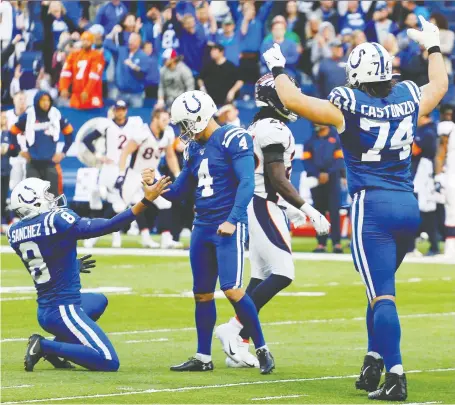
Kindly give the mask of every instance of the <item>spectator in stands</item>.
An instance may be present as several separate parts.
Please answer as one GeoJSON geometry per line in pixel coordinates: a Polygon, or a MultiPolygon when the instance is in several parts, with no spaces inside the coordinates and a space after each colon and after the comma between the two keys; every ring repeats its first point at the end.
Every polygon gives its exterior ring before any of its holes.
{"type": "Polygon", "coordinates": [[[287,2],[286,7],[286,17],[287,31],[295,33],[298,36],[300,45],[304,45],[305,41],[305,32],[306,18],[304,14],[298,12],[298,6],[296,1],[292,0],[287,2]]]}
{"type": "MultiPolygon", "coordinates": [[[[21,150],[21,156],[27,158],[26,177],[36,177],[51,182],[50,192],[55,195],[59,195],[63,193],[62,175],[60,163],[65,157],[73,141],[73,129],[68,120],[64,118],[59,110],[53,106],[53,102],[49,93],[41,91],[36,94],[33,107],[28,108],[26,112],[20,116],[17,122],[11,128],[9,133],[13,136],[25,136],[27,150],[21,150]],[[65,143],[61,152],[57,152],[57,145],[60,136],[60,132],[64,133],[65,143]]],[[[16,144],[18,140],[13,138],[12,143],[16,144]]]]}
{"type": "Polygon", "coordinates": [[[338,13],[340,17],[339,28],[341,31],[344,28],[348,27],[354,30],[364,30],[367,21],[371,19],[372,14],[374,10],[371,10],[372,1],[366,1],[351,0],[347,1],[337,1],[338,13]]]}
{"type": "Polygon", "coordinates": [[[206,38],[208,38],[216,33],[217,29],[217,23],[214,17],[210,12],[209,3],[204,1],[196,7],[196,12],[195,16],[197,21],[202,27],[204,31],[206,38]]]}
{"type": "Polygon", "coordinates": [[[160,40],[160,36],[162,29],[163,19],[159,8],[154,4],[147,12],[143,27],[142,26],[143,40],[146,42],[151,42],[155,50],[158,50],[160,47],[158,43],[160,40]]]}
{"type": "Polygon", "coordinates": [[[352,36],[353,32],[351,28],[344,28],[340,33],[342,44],[343,42],[343,47],[345,55],[349,55],[351,49],[352,43],[352,36]]]}
{"type": "Polygon", "coordinates": [[[423,47],[421,47],[421,53],[413,56],[406,65],[401,62],[401,72],[403,80],[409,80],[413,81],[420,87],[428,83],[429,82],[428,73],[428,51],[423,47]]]}
{"type": "Polygon", "coordinates": [[[94,35],[94,41],[93,48],[99,51],[102,55],[104,59],[105,63],[102,76],[103,92],[103,98],[107,98],[108,94],[108,83],[107,71],[113,59],[112,53],[104,47],[104,34],[105,32],[103,27],[99,24],[94,24],[89,28],[89,32],[94,35]]]}
{"type": "Polygon", "coordinates": [[[363,43],[367,42],[367,39],[364,32],[360,30],[354,30],[352,34],[352,45],[351,49],[353,49],[357,46],[363,43]]]}
{"type": "Polygon", "coordinates": [[[320,64],[318,74],[316,78],[317,85],[320,98],[326,99],[332,90],[336,87],[345,85],[346,81],[346,74],[345,65],[346,59],[344,56],[344,51],[342,42],[338,39],[335,39],[329,43],[332,53],[332,57],[323,59],[320,64]]]}
{"type": "MultiPolygon", "coordinates": [[[[301,37],[291,30],[287,24],[287,20],[282,16],[281,15],[277,15],[272,19],[271,26],[272,27],[277,23],[279,23],[284,24],[285,28],[285,32],[284,37],[285,38],[294,42],[297,44],[298,53],[301,54],[302,52],[301,37]]],[[[265,38],[264,37],[263,43],[273,39],[273,35],[271,31],[265,38]]]]}
{"type": "Polygon", "coordinates": [[[411,59],[415,56],[420,54],[420,48],[419,44],[409,38],[407,34],[407,29],[411,28],[415,29],[419,29],[418,21],[417,16],[413,13],[409,13],[406,17],[404,21],[404,28],[397,36],[398,45],[400,50],[399,57],[400,55],[401,65],[402,67],[406,67],[409,63],[411,59]]]}
{"type": "Polygon", "coordinates": [[[451,30],[449,30],[447,18],[443,14],[439,13],[433,13],[430,18],[430,22],[436,25],[439,29],[441,45],[440,46],[446,65],[447,72],[450,76],[452,73],[452,63],[450,59],[454,47],[455,37],[455,33],[451,30]]]}
{"type": "MultiPolygon", "coordinates": [[[[286,21],[283,16],[277,16],[273,19],[271,28],[272,38],[264,40],[261,47],[261,55],[266,51],[272,47],[274,43],[279,44],[282,52],[286,59],[286,72],[290,75],[294,77],[297,75],[296,66],[300,55],[298,49],[298,44],[290,39],[285,38],[286,30],[286,21]]],[[[263,73],[265,74],[267,70],[263,57],[261,56],[262,68],[263,73]]]]}
{"type": "Polygon", "coordinates": [[[213,16],[217,22],[218,25],[222,25],[220,24],[231,14],[230,9],[227,3],[229,3],[226,1],[211,1],[209,5],[210,12],[213,16]]]}
{"type": "Polygon", "coordinates": [[[215,35],[214,42],[223,45],[225,51],[225,55],[228,61],[232,62],[234,65],[239,66],[240,60],[240,49],[241,35],[239,30],[236,30],[235,24],[233,20],[229,15],[223,21],[222,26],[222,30],[215,35]]]}
{"type": "Polygon", "coordinates": [[[379,1],[376,5],[374,14],[373,15],[373,20],[368,22],[366,25],[365,33],[367,38],[369,42],[379,42],[382,46],[386,38],[389,33],[396,34],[398,33],[399,29],[396,23],[392,21],[389,17],[389,10],[386,1],[379,1]]]}
{"type": "Polygon", "coordinates": [[[128,42],[128,46],[116,46],[112,39],[106,39],[104,43],[105,47],[112,52],[116,62],[115,84],[123,99],[132,107],[142,107],[143,103],[145,83],[144,79],[145,77],[148,61],[148,57],[141,49],[141,36],[137,33],[131,33],[128,42]]]}
{"type": "Polygon", "coordinates": [[[318,16],[321,21],[327,21],[331,23],[334,27],[338,27],[339,23],[338,24],[339,17],[337,11],[335,7],[335,1],[331,0],[323,0],[319,2],[321,7],[314,11],[314,14],[318,16]]]}
{"type": "Polygon", "coordinates": [[[224,46],[220,44],[216,44],[211,47],[210,53],[211,61],[202,69],[198,83],[199,88],[210,95],[217,106],[221,106],[226,103],[230,103],[235,99],[236,95],[243,85],[244,83],[240,78],[239,68],[225,58],[224,46]]]}
{"type": "Polygon", "coordinates": [[[222,126],[224,125],[231,124],[236,126],[239,127],[241,126],[241,122],[239,116],[239,110],[232,104],[227,104],[220,108],[216,114],[218,124],[222,126]]]}
{"type": "Polygon", "coordinates": [[[112,0],[99,8],[95,18],[94,23],[102,25],[107,33],[110,33],[115,25],[119,24],[122,19],[128,11],[127,7],[119,0],[112,0]]]}
{"type": "Polygon", "coordinates": [[[153,53],[153,46],[151,42],[145,42],[143,48],[144,53],[147,55],[147,59],[148,65],[146,69],[145,84],[145,97],[155,99],[157,98],[159,81],[160,81],[160,77],[158,57],[157,55],[153,53]]]}
{"type": "MultiPolygon", "coordinates": [[[[305,150],[303,154],[303,158],[308,177],[313,178],[315,187],[311,189],[314,207],[322,213],[329,212],[331,223],[331,236],[333,248],[333,253],[343,253],[341,244],[340,223],[340,218],[339,211],[341,203],[341,183],[345,177],[345,172],[342,152],[340,142],[334,130],[327,126],[320,125],[315,128],[315,133],[305,146],[305,150]]],[[[326,253],[328,235],[321,236],[317,235],[318,247],[312,252],[319,253],[326,253]]]]}
{"type": "Polygon", "coordinates": [[[406,18],[407,14],[410,13],[414,13],[417,17],[420,15],[424,17],[424,18],[428,20],[430,16],[430,14],[427,8],[423,6],[417,4],[417,1],[402,1],[403,10],[404,18],[406,18]]]}
{"type": "MultiPolygon", "coordinates": [[[[44,33],[44,40],[45,46],[43,46],[43,54],[45,70],[47,73],[51,73],[52,69],[52,58],[55,50],[59,42],[59,38],[62,33],[65,32],[75,33],[80,31],[78,27],[73,22],[66,14],[66,11],[61,2],[62,1],[42,1],[41,18],[43,23],[44,33]]],[[[74,39],[78,39],[78,35],[72,38],[74,39]]]]}
{"type": "Polygon", "coordinates": [[[383,43],[384,48],[388,51],[390,55],[394,57],[392,61],[392,68],[394,73],[400,73],[400,69],[401,61],[399,55],[398,57],[399,51],[398,43],[396,37],[396,36],[391,33],[389,34],[388,34],[383,43]]]}
{"type": "Polygon", "coordinates": [[[98,50],[92,49],[94,42],[94,35],[87,31],[81,35],[82,45],[80,50],[75,50],[68,56],[62,69],[59,85],[60,91],[60,96],[64,99],[68,99],[70,94],[69,89],[71,89],[70,107],[78,109],[102,108],[103,104],[102,77],[105,63],[102,53],[98,50]]]}
{"type": "Polygon", "coordinates": [[[71,38],[71,35],[67,32],[63,32],[60,36],[58,45],[52,59],[52,69],[51,74],[52,86],[56,86],[58,84],[63,66],[64,65],[68,55],[73,51],[74,42],[71,38]]]}
{"type": "MultiPolygon", "coordinates": [[[[263,38],[264,32],[264,24],[268,17],[273,5],[273,1],[268,0],[267,2],[263,3],[257,14],[254,1],[247,1],[243,3],[241,16],[236,13],[237,17],[236,24],[240,26],[241,38],[241,57],[240,66],[243,76],[247,82],[252,83],[256,82],[259,77],[258,62],[261,59],[259,53],[263,38]]],[[[231,7],[231,12],[235,11],[231,7]]]]}
{"type": "Polygon", "coordinates": [[[332,55],[332,51],[329,45],[329,43],[335,39],[336,35],[335,30],[333,26],[330,22],[324,22],[319,26],[319,31],[317,35],[312,43],[311,54],[311,61],[313,65],[312,70],[313,75],[316,76],[319,68],[319,64],[322,59],[326,58],[330,58],[332,55]]]}
{"type": "Polygon", "coordinates": [[[195,17],[190,14],[185,14],[183,17],[181,23],[177,18],[177,14],[175,8],[172,11],[172,23],[176,32],[180,45],[179,49],[187,65],[192,70],[193,75],[197,76],[202,68],[202,60],[207,41],[207,39],[203,27],[197,23],[195,17]]]}
{"type": "Polygon", "coordinates": [[[170,108],[173,102],[180,94],[195,89],[194,78],[190,69],[182,60],[175,50],[171,49],[166,49],[163,54],[164,65],[160,71],[160,79],[158,91],[158,97],[157,104],[155,108],[159,109],[166,106],[170,108]]]}
{"type": "Polygon", "coordinates": [[[116,25],[113,29],[115,33],[115,40],[119,45],[123,45],[127,44],[130,36],[134,32],[139,33],[143,25],[140,18],[136,18],[135,14],[127,13],[122,19],[119,25],[116,25]]]}

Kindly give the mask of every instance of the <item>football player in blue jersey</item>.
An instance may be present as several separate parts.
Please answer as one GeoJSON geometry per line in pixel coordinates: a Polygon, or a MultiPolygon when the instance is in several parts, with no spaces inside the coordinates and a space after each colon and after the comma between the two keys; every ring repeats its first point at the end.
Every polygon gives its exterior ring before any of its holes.
{"type": "MultiPolygon", "coordinates": [[[[241,289],[244,263],[244,246],[247,233],[247,208],[254,191],[254,161],[252,137],[244,129],[231,125],[220,127],[213,118],[217,109],[211,97],[202,91],[190,91],[179,96],[174,102],[171,109],[171,120],[181,128],[180,139],[189,145],[185,151],[185,161],[183,170],[177,179],[163,197],[171,201],[182,200],[190,193],[194,194],[195,204],[195,217],[190,248],[190,259],[193,276],[193,290],[195,301],[195,314],[198,344],[196,355],[180,365],[170,367],[174,371],[204,371],[213,370],[211,355],[212,335],[216,320],[216,311],[214,297],[216,282],[219,277],[221,289],[232,304],[241,322],[248,325],[255,346],[261,374],[267,374],[273,371],[274,360],[266,345],[254,301],[241,289]]],[[[143,171],[143,180],[149,183],[154,180],[153,170],[143,171]]],[[[234,350],[226,348],[226,354],[237,362],[242,361],[234,350]]]]}
{"type": "Polygon", "coordinates": [[[368,301],[366,317],[368,336],[368,350],[355,388],[369,391],[368,398],[376,400],[401,401],[407,398],[407,387],[400,350],[400,325],[396,307],[395,290],[395,274],[412,242],[420,221],[418,204],[414,195],[410,168],[412,144],[418,117],[429,114],[438,104],[448,89],[448,79],[440,48],[439,29],[421,17],[422,32],[411,28],[407,34],[425,48],[429,55],[429,83],[421,88],[411,81],[396,83],[392,77],[392,56],[378,43],[365,43],[354,48],[349,57],[346,67],[348,82],[347,86],[334,88],[326,101],[304,95],[297,89],[284,73],[285,60],[277,44],[265,53],[264,57],[275,78],[276,87],[280,98],[286,108],[314,122],[335,126],[340,134],[347,170],[348,187],[353,200],[351,216],[353,226],[352,251],[355,266],[365,284],[368,301]],[[378,388],[384,364],[386,369],[385,382],[378,388]]]}
{"type": "Polygon", "coordinates": [[[24,361],[25,371],[33,371],[35,365],[42,357],[58,368],[73,368],[69,361],[95,371],[117,371],[120,363],[116,352],[107,336],[95,322],[103,313],[108,303],[107,298],[102,294],[81,294],[80,272],[89,272],[95,263],[87,257],[77,260],[77,240],[101,236],[118,230],[135,220],[136,216],[147,209],[157,197],[161,195],[170,183],[168,178],[163,177],[152,186],[144,186],[145,198],[129,209],[108,220],[96,218],[81,218],[74,212],[66,208],[66,199],[63,194],[57,197],[49,192],[50,182],[35,178],[29,178],[22,181],[13,189],[11,197],[11,208],[20,220],[9,228],[7,234],[10,245],[21,259],[34,281],[38,299],[38,322],[44,330],[55,336],[55,340],[49,340],[38,334],[30,336],[24,361]]]}

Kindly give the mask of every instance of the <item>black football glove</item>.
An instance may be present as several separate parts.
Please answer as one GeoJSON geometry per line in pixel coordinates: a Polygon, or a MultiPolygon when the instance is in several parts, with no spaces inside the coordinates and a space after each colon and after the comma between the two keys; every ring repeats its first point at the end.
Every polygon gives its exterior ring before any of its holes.
{"type": "Polygon", "coordinates": [[[87,255],[86,255],[79,259],[78,258],[80,273],[91,273],[91,268],[95,268],[96,266],[96,260],[88,260],[93,256],[91,254],[87,255]]]}

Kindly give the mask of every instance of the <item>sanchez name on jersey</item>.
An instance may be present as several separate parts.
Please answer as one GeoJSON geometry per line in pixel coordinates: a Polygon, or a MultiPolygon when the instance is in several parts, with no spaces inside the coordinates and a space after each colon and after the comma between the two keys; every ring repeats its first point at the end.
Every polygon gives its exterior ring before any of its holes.
{"type": "Polygon", "coordinates": [[[346,87],[338,87],[332,90],[328,97],[329,101],[343,112],[345,123],[344,128],[340,133],[340,138],[347,170],[348,187],[351,195],[363,189],[380,189],[413,192],[413,185],[410,167],[411,163],[411,148],[416,127],[421,96],[420,88],[413,81],[405,81],[395,85],[389,95],[385,98],[375,98],[359,90],[346,87]]]}

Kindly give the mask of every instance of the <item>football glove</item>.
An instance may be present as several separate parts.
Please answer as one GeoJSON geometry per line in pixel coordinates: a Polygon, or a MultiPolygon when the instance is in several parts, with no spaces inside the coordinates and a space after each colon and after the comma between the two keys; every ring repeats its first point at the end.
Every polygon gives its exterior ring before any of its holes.
{"type": "Polygon", "coordinates": [[[270,71],[272,71],[272,69],[276,67],[280,67],[284,68],[286,64],[286,60],[282,53],[279,45],[275,43],[272,47],[263,54],[264,59],[270,71]]]}
{"type": "Polygon", "coordinates": [[[322,214],[317,210],[307,203],[306,203],[299,209],[303,212],[309,217],[318,235],[325,235],[329,233],[330,229],[330,224],[323,214],[322,214]]]}
{"type": "Polygon", "coordinates": [[[295,228],[302,226],[306,223],[307,218],[305,214],[300,210],[289,204],[286,208],[286,212],[289,219],[291,221],[295,228]]]}
{"type": "Polygon", "coordinates": [[[408,29],[407,33],[410,38],[426,48],[427,50],[435,46],[440,47],[440,43],[439,28],[435,25],[429,22],[423,17],[419,16],[422,28],[421,31],[414,29],[408,29]]]}
{"type": "Polygon", "coordinates": [[[80,273],[91,273],[91,269],[96,267],[96,260],[88,260],[93,256],[90,254],[86,255],[79,259],[77,259],[78,261],[80,273]]]}

